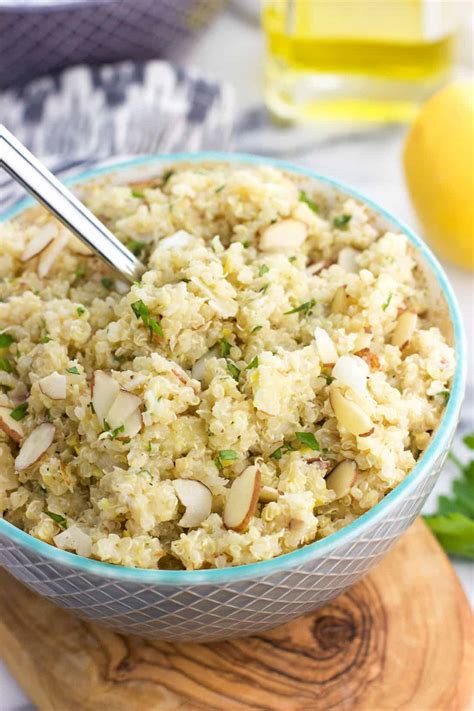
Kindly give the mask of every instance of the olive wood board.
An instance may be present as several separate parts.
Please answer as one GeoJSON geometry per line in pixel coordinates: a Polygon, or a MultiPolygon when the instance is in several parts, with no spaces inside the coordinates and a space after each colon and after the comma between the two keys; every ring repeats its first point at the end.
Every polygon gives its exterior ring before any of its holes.
{"type": "Polygon", "coordinates": [[[272,710],[285,711],[332,710],[382,711],[387,709],[416,711],[466,711],[472,707],[474,670],[473,621],[470,607],[452,565],[422,521],[418,520],[374,570],[345,594],[310,614],[255,637],[203,644],[162,642],[124,636],[78,619],[25,588],[4,571],[0,571],[0,651],[9,668],[40,711],[147,711],[272,710]]]}

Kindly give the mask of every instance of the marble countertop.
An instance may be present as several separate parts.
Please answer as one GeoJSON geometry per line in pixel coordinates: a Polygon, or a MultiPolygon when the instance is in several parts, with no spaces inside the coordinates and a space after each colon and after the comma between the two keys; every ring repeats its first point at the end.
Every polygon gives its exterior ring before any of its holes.
{"type": "MultiPolygon", "coordinates": [[[[367,127],[349,127],[342,132],[330,126],[299,128],[273,126],[262,104],[261,68],[263,52],[263,40],[260,30],[250,17],[237,8],[242,4],[235,2],[216,21],[186,56],[185,63],[195,65],[233,84],[237,97],[237,125],[234,148],[241,151],[276,156],[308,166],[352,185],[375,200],[409,224],[416,227],[416,221],[405,190],[400,159],[405,128],[400,126],[374,125],[367,127]]],[[[466,405],[460,427],[464,433],[474,429],[474,346],[473,328],[474,316],[474,287],[472,275],[448,264],[444,264],[459,300],[468,332],[469,362],[469,381],[466,405]]],[[[0,661],[0,711],[26,710],[32,708],[27,698],[0,661]]],[[[453,561],[467,594],[474,604],[474,565],[467,562],[453,561]]],[[[427,504],[426,510],[433,510],[438,494],[448,490],[453,473],[452,467],[448,464],[427,504]]],[[[465,453],[456,451],[462,457],[465,453]]]]}

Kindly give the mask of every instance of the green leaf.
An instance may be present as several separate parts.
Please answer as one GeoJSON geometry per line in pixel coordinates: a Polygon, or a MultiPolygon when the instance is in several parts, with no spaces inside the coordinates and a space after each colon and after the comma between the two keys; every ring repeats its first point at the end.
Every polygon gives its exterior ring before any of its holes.
{"type": "Polygon", "coordinates": [[[59,514],[49,511],[45,511],[45,514],[48,516],[55,522],[63,528],[67,528],[67,522],[66,518],[59,514]]]}
{"type": "Polygon", "coordinates": [[[77,313],[80,318],[85,312],[85,308],[82,306],[78,306],[77,309],[77,313]]]}
{"type": "Polygon", "coordinates": [[[474,450],[474,433],[469,434],[462,438],[464,443],[469,449],[474,450]]]}
{"type": "Polygon", "coordinates": [[[144,198],[144,194],[143,191],[136,189],[132,189],[131,193],[134,198],[140,199],[144,198]]]}
{"type": "Polygon", "coordinates": [[[123,432],[125,428],[124,425],[122,425],[118,427],[111,432],[111,438],[114,439],[120,434],[123,432]]]}
{"type": "Polygon", "coordinates": [[[10,413],[10,415],[15,421],[19,421],[23,419],[26,415],[28,410],[28,404],[29,403],[25,402],[19,405],[13,409],[10,413]]]}
{"type": "Polygon", "coordinates": [[[231,344],[224,338],[222,338],[219,342],[219,350],[221,357],[227,357],[230,353],[231,348],[231,344]]]}
{"type": "Polygon", "coordinates": [[[227,369],[228,371],[234,379],[238,382],[239,380],[241,371],[240,370],[233,362],[229,361],[227,363],[227,369]]]}
{"type": "Polygon", "coordinates": [[[312,450],[316,451],[320,451],[320,447],[317,441],[312,433],[302,432],[296,432],[295,435],[298,440],[303,444],[307,446],[312,450]]]}
{"type": "Polygon", "coordinates": [[[474,558],[474,521],[463,514],[454,512],[447,515],[424,516],[426,522],[436,536],[440,543],[447,552],[451,554],[469,558],[474,558]]]}
{"type": "Polygon", "coordinates": [[[148,320],[148,324],[147,324],[150,330],[150,332],[154,333],[162,337],[165,335],[161,326],[155,319],[150,317],[148,320]]]}
{"type": "Polygon", "coordinates": [[[271,455],[270,453],[270,458],[274,459],[275,460],[279,460],[282,458],[283,452],[283,447],[278,447],[271,455]]]}
{"type": "Polygon", "coordinates": [[[266,265],[264,264],[260,266],[259,271],[259,276],[263,276],[265,274],[269,272],[269,267],[266,265]]]}
{"type": "Polygon", "coordinates": [[[142,252],[146,245],[146,243],[141,241],[131,239],[126,242],[126,244],[127,248],[136,256],[140,256],[142,252]]]}
{"type": "Polygon", "coordinates": [[[86,270],[84,266],[83,265],[79,265],[75,270],[75,272],[74,273],[76,278],[81,278],[85,276],[86,274],[86,270]]]}
{"type": "Polygon", "coordinates": [[[255,333],[262,329],[264,327],[261,325],[256,325],[251,331],[251,333],[255,333]]]}
{"type": "Polygon", "coordinates": [[[286,315],[302,312],[306,314],[314,307],[315,303],[316,303],[314,299],[312,299],[309,301],[304,303],[293,309],[283,313],[286,315]]]}
{"type": "Polygon", "coordinates": [[[301,191],[299,196],[299,200],[304,203],[308,205],[308,206],[313,212],[318,213],[319,211],[319,206],[310,198],[308,196],[305,191],[301,191]]]}
{"type": "Polygon", "coordinates": [[[8,373],[12,373],[13,369],[13,368],[8,358],[2,357],[0,357],[0,371],[3,371],[8,373]]]}
{"type": "Polygon", "coordinates": [[[78,375],[80,374],[78,369],[76,366],[73,366],[73,367],[65,369],[67,370],[65,371],[71,374],[78,375]]]}
{"type": "Polygon", "coordinates": [[[338,216],[337,216],[333,219],[333,223],[334,227],[339,228],[341,228],[347,225],[350,221],[352,216],[348,214],[343,214],[338,216]]]}
{"type": "Polygon", "coordinates": [[[173,170],[168,170],[164,172],[162,176],[162,186],[166,185],[166,184],[172,176],[173,176],[174,172],[173,170]]]}
{"type": "Polygon", "coordinates": [[[452,485],[453,492],[460,512],[474,519],[474,488],[470,482],[465,480],[455,480],[452,485]]]}
{"type": "Polygon", "coordinates": [[[220,472],[224,471],[223,470],[223,466],[221,461],[219,457],[217,457],[214,459],[214,463],[219,471],[220,472]]]}
{"type": "Polygon", "coordinates": [[[231,449],[228,450],[223,450],[219,451],[219,459],[222,461],[233,461],[237,459],[238,457],[238,453],[231,449]]]}
{"type": "Polygon", "coordinates": [[[44,344],[51,342],[53,340],[49,335],[45,334],[41,341],[44,344]]]}
{"type": "Polygon", "coordinates": [[[111,290],[113,287],[113,282],[110,278],[106,277],[102,277],[101,279],[101,283],[107,290],[111,290]]]}
{"type": "Polygon", "coordinates": [[[446,405],[449,400],[450,395],[450,391],[449,390],[445,390],[438,393],[439,395],[443,396],[446,405]]]}
{"type": "Polygon", "coordinates": [[[392,291],[388,296],[387,300],[386,300],[382,306],[382,310],[385,311],[388,307],[389,306],[393,296],[393,295],[392,291]]]}
{"type": "Polygon", "coordinates": [[[247,370],[252,369],[258,367],[259,363],[258,360],[258,356],[255,356],[248,364],[246,367],[247,370]]]}
{"type": "Polygon", "coordinates": [[[0,333],[0,349],[8,348],[14,341],[13,337],[10,334],[6,333],[0,333]]]}
{"type": "Polygon", "coordinates": [[[221,192],[225,187],[225,184],[222,185],[215,190],[216,195],[217,194],[221,192]]]}
{"type": "Polygon", "coordinates": [[[150,329],[150,334],[154,333],[162,337],[165,335],[161,326],[154,318],[150,317],[149,310],[142,300],[138,300],[138,301],[131,304],[131,307],[137,319],[141,319],[145,325],[150,329]]]}

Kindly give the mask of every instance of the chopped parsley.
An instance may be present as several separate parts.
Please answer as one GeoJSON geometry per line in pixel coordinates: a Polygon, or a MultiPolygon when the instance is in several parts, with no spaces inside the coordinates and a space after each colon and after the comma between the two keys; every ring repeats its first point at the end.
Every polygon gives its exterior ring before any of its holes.
{"type": "Polygon", "coordinates": [[[247,370],[255,368],[259,366],[258,356],[255,356],[248,364],[246,367],[247,370]]]}
{"type": "Polygon", "coordinates": [[[222,185],[215,190],[216,195],[217,194],[221,192],[225,187],[225,184],[222,185]]]}
{"type": "Polygon", "coordinates": [[[239,380],[241,371],[240,370],[232,361],[228,361],[227,364],[227,369],[231,376],[238,382],[239,380]]]}
{"type": "Polygon", "coordinates": [[[238,453],[231,449],[228,450],[220,450],[218,455],[220,460],[223,461],[233,461],[237,459],[238,457],[238,453]]]}
{"type": "Polygon", "coordinates": [[[80,278],[84,277],[86,273],[86,270],[84,266],[83,265],[79,265],[75,270],[74,275],[75,273],[75,277],[79,279],[80,278]]]}
{"type": "Polygon", "coordinates": [[[13,369],[13,368],[8,358],[2,357],[0,357],[0,371],[3,371],[7,373],[12,373],[13,369]]]}
{"type": "Polygon", "coordinates": [[[230,354],[231,344],[225,339],[227,338],[222,338],[219,342],[219,350],[221,357],[226,357],[230,354]]]}
{"type": "Polygon", "coordinates": [[[450,396],[450,391],[448,390],[444,390],[437,394],[443,396],[445,403],[445,405],[448,401],[450,396]]]}
{"type": "Polygon", "coordinates": [[[79,306],[78,308],[77,306],[77,313],[79,317],[83,315],[85,312],[85,308],[83,306],[79,306]]]}
{"type": "Polygon", "coordinates": [[[132,189],[131,193],[134,198],[141,199],[145,197],[143,191],[136,189],[132,189]]]}
{"type": "Polygon", "coordinates": [[[296,261],[297,257],[295,256],[291,256],[287,258],[290,263],[294,263],[296,261]]]}
{"type": "Polygon", "coordinates": [[[264,327],[261,325],[256,325],[251,331],[251,333],[255,333],[262,329],[264,327]]]}
{"type": "Polygon", "coordinates": [[[59,514],[52,512],[48,511],[45,511],[45,514],[51,518],[52,520],[63,528],[67,528],[67,522],[66,518],[59,514]]]}
{"type": "Polygon", "coordinates": [[[70,367],[72,368],[67,368],[66,371],[67,372],[71,374],[78,375],[79,375],[79,371],[77,367],[75,366],[70,367]]]}
{"type": "Polygon", "coordinates": [[[341,214],[343,215],[336,216],[333,220],[333,226],[340,229],[341,228],[345,227],[350,221],[352,216],[348,214],[341,214]]]}
{"type": "Polygon", "coordinates": [[[333,382],[335,378],[330,375],[322,373],[319,375],[326,380],[327,385],[329,385],[333,382]]]}
{"type": "Polygon", "coordinates": [[[270,285],[271,284],[267,283],[259,289],[259,292],[265,294],[270,285]]]}
{"type": "Polygon", "coordinates": [[[300,201],[308,205],[308,206],[313,212],[318,213],[319,211],[319,206],[307,195],[305,191],[301,191],[299,197],[299,201],[300,201]]]}
{"type": "Polygon", "coordinates": [[[320,447],[317,441],[312,433],[302,432],[296,432],[295,435],[299,442],[307,446],[312,450],[316,451],[320,451],[320,447]]]}
{"type": "Polygon", "coordinates": [[[267,265],[264,264],[260,266],[259,271],[259,276],[262,276],[270,271],[267,265]]]}
{"type": "MultiPolygon", "coordinates": [[[[453,482],[451,496],[439,496],[438,501],[438,511],[433,515],[424,516],[426,522],[438,539],[443,548],[450,554],[474,559],[474,458],[464,465],[452,452],[450,457],[460,471],[460,476],[453,482]]],[[[474,432],[464,437],[463,442],[469,449],[474,450],[474,432]]]]}
{"type": "Polygon", "coordinates": [[[111,432],[111,438],[114,439],[120,434],[124,432],[125,428],[124,425],[122,425],[118,427],[111,432]]]}
{"type": "Polygon", "coordinates": [[[154,333],[162,337],[165,335],[161,326],[155,319],[150,316],[148,308],[142,300],[138,300],[138,301],[131,304],[131,307],[136,316],[137,319],[141,319],[146,327],[148,327],[150,331],[150,335],[154,333]]]}
{"type": "Polygon", "coordinates": [[[305,314],[308,314],[310,310],[314,307],[315,303],[316,303],[314,299],[311,299],[310,301],[303,303],[297,307],[294,308],[286,312],[284,312],[284,315],[287,315],[301,312],[305,314]]]}
{"type": "Polygon", "coordinates": [[[103,277],[102,279],[101,277],[101,283],[107,290],[111,290],[113,287],[113,280],[107,277],[103,277]]]}
{"type": "Polygon", "coordinates": [[[136,256],[140,256],[142,252],[146,245],[144,242],[131,239],[126,242],[126,247],[136,256]]]}
{"type": "Polygon", "coordinates": [[[243,246],[244,248],[248,248],[250,246],[251,242],[248,240],[247,240],[243,242],[243,246]]]}
{"type": "Polygon", "coordinates": [[[20,421],[21,420],[26,416],[28,409],[28,404],[29,403],[25,402],[20,404],[16,407],[10,412],[10,416],[16,421],[20,421]]]}
{"type": "Polygon", "coordinates": [[[46,333],[43,337],[41,341],[44,345],[45,344],[52,341],[53,339],[46,333]]]}
{"type": "Polygon", "coordinates": [[[0,349],[8,348],[14,341],[13,337],[10,334],[6,333],[0,333],[0,349]]]}
{"type": "Polygon", "coordinates": [[[168,170],[164,172],[162,176],[162,186],[166,185],[166,184],[172,176],[173,176],[174,172],[173,170],[168,170]]]}
{"type": "Polygon", "coordinates": [[[382,310],[385,311],[387,310],[388,306],[389,306],[393,296],[393,295],[392,291],[388,296],[387,300],[386,300],[382,306],[382,310]]]}
{"type": "Polygon", "coordinates": [[[281,446],[274,451],[269,457],[275,460],[279,460],[282,458],[283,454],[287,453],[289,451],[294,451],[294,447],[289,443],[281,446]]]}

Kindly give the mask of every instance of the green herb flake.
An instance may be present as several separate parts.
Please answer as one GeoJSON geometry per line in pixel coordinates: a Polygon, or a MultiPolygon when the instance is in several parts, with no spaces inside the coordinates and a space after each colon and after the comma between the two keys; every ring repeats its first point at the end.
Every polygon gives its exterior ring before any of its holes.
{"type": "Polygon", "coordinates": [[[138,301],[131,304],[131,307],[137,318],[142,320],[145,326],[149,328],[150,334],[154,333],[162,337],[165,335],[161,326],[154,318],[150,317],[149,310],[142,300],[138,300],[138,301]]]}
{"type": "Polygon", "coordinates": [[[255,356],[248,364],[246,367],[247,370],[256,368],[259,365],[258,356],[255,356]]]}
{"type": "Polygon", "coordinates": [[[267,283],[259,289],[259,292],[263,294],[265,294],[268,289],[270,285],[271,284],[267,283]]]}
{"type": "Polygon", "coordinates": [[[231,449],[228,450],[220,450],[218,454],[218,456],[221,462],[224,461],[235,461],[238,457],[238,453],[231,449]]]}
{"type": "Polygon", "coordinates": [[[320,451],[320,447],[317,441],[312,433],[302,432],[296,432],[295,435],[299,442],[305,445],[314,451],[320,451]]]}
{"type": "Polygon", "coordinates": [[[10,334],[6,333],[0,333],[0,349],[4,349],[9,347],[14,341],[13,337],[10,334]]]}
{"type": "Polygon", "coordinates": [[[221,472],[223,471],[223,466],[221,461],[219,457],[217,457],[214,459],[214,463],[218,470],[221,472]]]}
{"type": "Polygon", "coordinates": [[[269,272],[269,267],[266,265],[264,264],[260,266],[259,271],[259,276],[263,276],[265,274],[269,272]]]}
{"type": "Polygon", "coordinates": [[[300,201],[308,205],[308,206],[313,212],[318,213],[319,211],[319,206],[310,198],[309,197],[305,191],[301,191],[299,197],[299,201],[300,201]]]}
{"type": "Polygon", "coordinates": [[[448,401],[450,396],[450,392],[449,390],[445,390],[438,393],[438,394],[442,396],[444,399],[445,404],[447,404],[448,401]]]}
{"type": "Polygon", "coordinates": [[[225,184],[222,185],[215,190],[216,195],[217,194],[221,192],[225,188],[225,184]]]}
{"type": "Polygon", "coordinates": [[[28,409],[28,404],[29,403],[25,402],[20,404],[16,407],[10,412],[10,416],[16,421],[20,421],[21,420],[26,416],[28,409]]]}
{"type": "Polygon", "coordinates": [[[336,216],[333,220],[333,226],[340,229],[346,226],[350,221],[352,216],[348,214],[341,214],[343,215],[336,216]]]}
{"type": "Polygon", "coordinates": [[[78,308],[77,306],[77,313],[80,318],[85,312],[85,308],[83,306],[79,306],[78,308]]]}
{"type": "Polygon", "coordinates": [[[474,450],[474,433],[470,433],[472,434],[466,435],[463,439],[464,444],[469,448],[469,449],[474,450]]]}
{"type": "Polygon", "coordinates": [[[111,432],[111,438],[114,439],[120,434],[124,432],[125,428],[124,425],[122,425],[118,427],[111,432]]]}
{"type": "Polygon", "coordinates": [[[166,185],[166,184],[169,180],[174,174],[174,171],[172,170],[168,170],[164,172],[162,176],[162,186],[166,185]]]}
{"type": "Polygon", "coordinates": [[[239,380],[241,371],[240,370],[233,362],[229,361],[227,363],[227,369],[231,376],[238,382],[239,380]]]}
{"type": "Polygon", "coordinates": [[[231,344],[225,339],[227,338],[222,338],[219,342],[219,350],[221,357],[227,357],[230,353],[231,348],[231,344]]]}
{"type": "Polygon", "coordinates": [[[282,458],[283,454],[287,453],[289,451],[294,451],[294,447],[290,444],[289,443],[281,446],[274,451],[269,457],[275,460],[279,460],[282,458]]]}
{"type": "Polygon", "coordinates": [[[295,256],[291,256],[287,258],[290,263],[294,263],[297,259],[297,257],[295,256]]]}
{"type": "Polygon", "coordinates": [[[0,357],[0,371],[2,371],[8,373],[12,373],[13,369],[12,365],[8,359],[4,357],[0,357]]]}
{"type": "Polygon", "coordinates": [[[255,333],[262,329],[264,327],[261,325],[257,325],[252,329],[250,333],[255,333]]]}
{"type": "Polygon", "coordinates": [[[385,311],[387,310],[388,306],[389,306],[393,296],[393,295],[392,291],[388,296],[387,300],[386,300],[382,306],[382,310],[385,311]]]}
{"type": "Polygon", "coordinates": [[[66,371],[67,372],[71,374],[78,375],[79,375],[79,371],[77,367],[75,366],[70,367],[72,368],[67,368],[66,371]]]}
{"type": "Polygon", "coordinates": [[[107,277],[103,277],[102,279],[101,277],[101,282],[102,286],[108,290],[111,290],[113,287],[113,280],[107,277]]]}
{"type": "Polygon", "coordinates": [[[144,242],[131,239],[126,242],[126,247],[136,256],[140,256],[144,248],[146,247],[146,243],[144,242]]]}
{"type": "Polygon", "coordinates": [[[132,196],[135,198],[139,199],[143,199],[145,196],[143,191],[136,189],[132,189],[131,192],[132,196]]]}
{"type": "Polygon", "coordinates": [[[45,334],[42,339],[41,342],[44,344],[51,342],[53,339],[47,334],[45,334]]]}
{"type": "Polygon", "coordinates": [[[242,243],[244,248],[246,248],[250,247],[251,243],[249,240],[247,240],[242,243]]]}
{"type": "Polygon", "coordinates": [[[53,521],[63,528],[67,528],[67,522],[66,518],[59,514],[49,511],[45,511],[45,514],[50,517],[53,521]]]}
{"type": "Polygon", "coordinates": [[[86,270],[84,266],[83,265],[79,265],[75,270],[74,274],[77,279],[84,277],[86,274],[86,270]]]}
{"type": "Polygon", "coordinates": [[[311,300],[300,305],[286,312],[284,312],[284,315],[287,315],[297,313],[301,313],[308,314],[315,304],[316,303],[314,299],[311,299],[311,300]]]}

